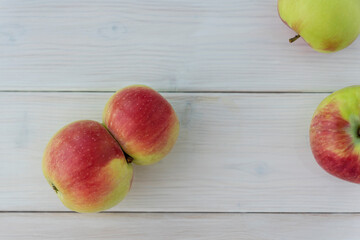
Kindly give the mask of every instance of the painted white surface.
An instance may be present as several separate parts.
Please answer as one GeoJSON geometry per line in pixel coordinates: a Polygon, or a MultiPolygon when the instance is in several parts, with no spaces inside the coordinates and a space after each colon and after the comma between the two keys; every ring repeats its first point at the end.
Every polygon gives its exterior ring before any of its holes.
{"type": "Polygon", "coordinates": [[[358,40],[350,47],[335,54],[321,54],[313,51],[302,39],[291,45],[287,41],[296,34],[281,22],[277,13],[276,0],[135,0],[96,0],[76,1],[70,0],[54,1],[0,0],[0,89],[5,90],[116,90],[123,86],[134,83],[142,83],[150,85],[158,90],[175,91],[281,91],[332,91],[348,85],[359,84],[360,68],[360,41],[358,40]]]}
{"type": "Polygon", "coordinates": [[[309,148],[308,127],[314,110],[327,93],[349,85],[359,84],[360,68],[360,40],[341,52],[333,54],[320,54],[310,49],[302,39],[291,45],[286,41],[295,34],[283,24],[277,16],[276,1],[224,0],[78,0],[49,1],[41,0],[0,0],[0,239],[119,239],[244,239],[248,240],[329,239],[358,240],[359,232],[360,193],[359,186],[339,180],[325,173],[316,163],[309,148]],[[151,166],[135,166],[134,184],[126,199],[107,213],[82,215],[55,211],[67,211],[44,180],[41,170],[41,159],[46,143],[59,128],[70,122],[81,119],[91,119],[100,121],[103,108],[112,91],[133,83],[142,83],[167,93],[163,94],[173,105],[181,121],[181,129],[179,139],[171,154],[158,164],[151,166]],[[230,92],[274,92],[270,93],[234,93],[230,92]],[[305,93],[279,93],[275,92],[309,92],[305,93]]]}
{"type": "MultiPolygon", "coordinates": [[[[151,166],[135,166],[135,176],[132,190],[124,201],[110,211],[231,212],[349,212],[360,211],[360,193],[358,185],[339,180],[325,173],[314,160],[309,147],[308,128],[313,112],[317,105],[327,94],[222,94],[168,93],[163,95],[173,104],[181,122],[181,127],[179,139],[170,155],[158,164],[151,166]]],[[[0,210],[34,210],[41,211],[66,210],[45,180],[41,171],[41,160],[44,148],[53,134],[64,125],[78,119],[91,119],[101,121],[101,116],[105,103],[112,93],[0,93],[1,130],[3,134],[0,140],[0,155],[3,159],[0,163],[0,210]]]]}
{"type": "Polygon", "coordinates": [[[67,240],[90,239],[137,239],[141,240],[148,239],[159,239],[163,240],[170,239],[212,240],[225,239],[250,240],[293,240],[316,239],[337,240],[341,239],[352,240],[358,240],[360,219],[360,215],[319,215],[259,214],[201,214],[137,213],[108,213],[84,215],[69,213],[17,213],[13,214],[5,213],[0,215],[0,239],[24,239],[28,240],[37,239],[56,239],[67,240]]]}

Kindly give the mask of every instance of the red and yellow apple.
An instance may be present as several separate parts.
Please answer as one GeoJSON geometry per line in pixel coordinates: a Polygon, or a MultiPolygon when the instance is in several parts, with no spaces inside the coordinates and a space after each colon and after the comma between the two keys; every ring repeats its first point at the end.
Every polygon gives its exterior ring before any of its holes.
{"type": "Polygon", "coordinates": [[[317,108],[312,119],[310,129],[310,144],[314,156],[320,166],[329,173],[339,178],[356,183],[360,183],[360,86],[351,86],[335,92],[324,99],[317,108]]]}
{"type": "Polygon", "coordinates": [[[136,164],[145,165],[152,164],[157,162],[170,152],[177,139],[179,131],[179,121],[175,112],[169,102],[156,91],[146,86],[140,85],[134,85],[125,88],[115,93],[110,99],[106,105],[103,115],[103,120],[104,124],[116,139],[119,143],[123,150],[136,164]]]}
{"type": "Polygon", "coordinates": [[[59,130],[51,140],[46,147],[42,163],[43,172],[47,180],[65,206],[77,212],[98,212],[112,207],[121,201],[126,195],[130,189],[133,176],[133,169],[131,164],[127,163],[123,151],[116,141],[102,124],[94,121],[85,120],[72,123],[59,130]]]}
{"type": "Polygon", "coordinates": [[[134,85],[123,89],[114,94],[108,102],[103,115],[104,125],[94,121],[85,120],[72,123],[61,129],[50,141],[45,150],[42,166],[45,177],[65,206],[77,212],[97,212],[113,207],[125,197],[131,186],[133,175],[132,161],[142,165],[155,163],[164,157],[171,149],[175,143],[179,132],[179,121],[171,105],[157,91],[145,86],[134,85]]]}
{"type": "Polygon", "coordinates": [[[360,33],[360,0],[330,0],[326,1],[322,0],[278,0],[278,11],[280,16],[284,23],[294,30],[298,35],[291,39],[290,38],[290,43],[301,37],[314,49],[317,51],[326,53],[338,51],[347,47],[357,38],[360,33]]]}

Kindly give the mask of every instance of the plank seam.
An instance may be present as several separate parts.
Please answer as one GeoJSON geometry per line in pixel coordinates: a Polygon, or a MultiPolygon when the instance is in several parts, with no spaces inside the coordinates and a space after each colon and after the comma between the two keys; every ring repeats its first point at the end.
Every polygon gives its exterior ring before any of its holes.
{"type": "MultiPolygon", "coordinates": [[[[330,94],[333,92],[325,92],[327,91],[322,92],[314,91],[315,92],[307,91],[159,91],[157,92],[164,93],[170,93],[191,94],[197,93],[204,94],[330,94]]],[[[24,90],[0,90],[0,93],[114,93],[117,91],[82,91],[62,90],[57,91],[53,90],[28,90],[30,91],[24,90]]]]}
{"type": "MultiPolygon", "coordinates": [[[[237,214],[242,215],[360,215],[360,212],[196,212],[186,211],[182,212],[168,211],[104,211],[106,212],[101,212],[97,214],[229,214],[233,215],[237,214]]],[[[34,213],[38,214],[57,213],[61,214],[70,213],[77,213],[73,211],[0,211],[0,214],[12,213],[16,214],[17,213],[34,213]]]]}

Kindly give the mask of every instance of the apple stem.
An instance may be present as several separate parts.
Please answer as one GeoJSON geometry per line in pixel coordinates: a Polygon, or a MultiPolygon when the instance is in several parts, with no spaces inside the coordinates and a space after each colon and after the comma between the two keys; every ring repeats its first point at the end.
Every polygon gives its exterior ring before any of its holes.
{"type": "Polygon", "coordinates": [[[359,125],[357,132],[358,137],[360,138],[360,127],[359,125]]]}
{"type": "Polygon", "coordinates": [[[53,190],[57,193],[58,193],[58,189],[56,187],[53,183],[51,183],[53,190]]]}
{"type": "Polygon", "coordinates": [[[129,164],[133,162],[134,158],[125,153],[124,152],[127,163],[129,163],[129,164]]]}
{"type": "Polygon", "coordinates": [[[301,37],[300,35],[296,35],[295,37],[289,39],[289,42],[292,43],[294,42],[301,37]]]}

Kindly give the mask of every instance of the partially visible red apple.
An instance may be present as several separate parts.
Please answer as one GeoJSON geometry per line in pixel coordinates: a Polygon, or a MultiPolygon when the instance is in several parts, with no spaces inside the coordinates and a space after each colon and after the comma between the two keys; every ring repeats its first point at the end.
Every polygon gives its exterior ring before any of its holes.
{"type": "Polygon", "coordinates": [[[145,165],[152,164],[158,161],[168,154],[175,143],[179,132],[179,122],[175,112],[167,100],[154,90],[146,86],[140,85],[133,85],[125,88],[119,91],[112,96],[106,105],[103,115],[103,122],[108,129],[118,141],[124,152],[132,158],[136,164],[145,165]]]}
{"type": "Polygon", "coordinates": [[[117,142],[106,129],[104,126],[97,122],[85,120],[75,122],[68,125],[63,128],[51,139],[46,148],[43,159],[42,166],[45,177],[65,206],[77,212],[98,212],[112,207],[122,200],[128,192],[131,185],[133,174],[133,170],[132,165],[127,163],[123,152],[117,142]]]}
{"type": "Polygon", "coordinates": [[[335,92],[323,100],[318,107],[313,116],[310,128],[310,142],[313,154],[319,165],[329,173],[339,178],[356,183],[360,183],[360,86],[351,86],[335,92]]]}

